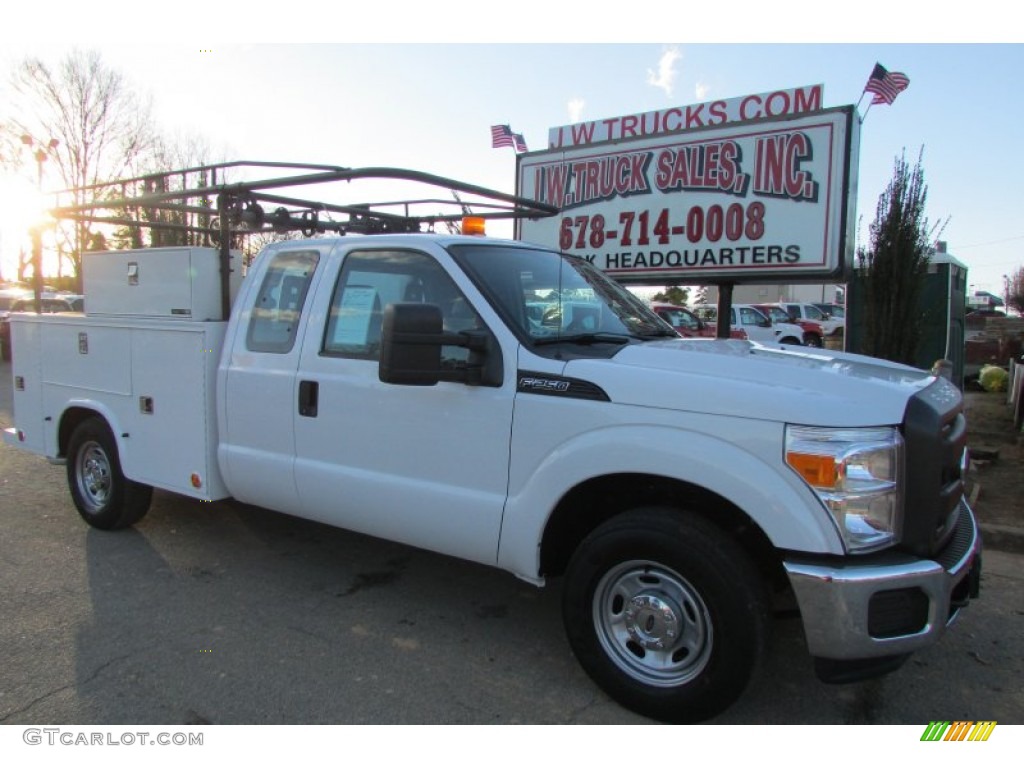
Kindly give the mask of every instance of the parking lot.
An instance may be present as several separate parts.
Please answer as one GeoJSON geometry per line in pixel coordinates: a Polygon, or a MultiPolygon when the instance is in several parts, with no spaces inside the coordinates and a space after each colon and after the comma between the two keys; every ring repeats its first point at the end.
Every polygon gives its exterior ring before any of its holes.
{"type": "MultiPolygon", "coordinates": [[[[613,703],[589,681],[573,659],[561,628],[558,582],[540,591],[503,572],[234,503],[204,504],[157,491],[151,512],[135,529],[111,534],[88,528],[67,499],[63,468],[0,444],[0,648],[0,723],[4,724],[521,723],[568,724],[642,723],[646,721],[613,703]]],[[[839,687],[821,685],[814,676],[796,619],[778,619],[772,652],[756,686],[717,723],[925,724],[936,719],[992,720],[1024,724],[1024,555],[986,552],[982,593],[940,645],[918,653],[899,671],[883,679],[839,687]]],[[[0,427],[11,425],[11,365],[0,363],[0,427]]]]}

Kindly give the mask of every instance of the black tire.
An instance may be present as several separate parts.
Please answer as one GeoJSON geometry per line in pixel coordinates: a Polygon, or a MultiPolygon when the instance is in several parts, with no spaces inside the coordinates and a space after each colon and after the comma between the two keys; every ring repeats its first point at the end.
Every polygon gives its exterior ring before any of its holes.
{"type": "Polygon", "coordinates": [[[818,348],[822,348],[823,345],[822,338],[816,334],[810,333],[805,335],[804,340],[804,344],[809,347],[818,348]]]}
{"type": "Polygon", "coordinates": [[[75,428],[69,441],[66,466],[68,485],[75,506],[82,518],[90,525],[98,529],[113,530],[129,527],[140,520],[147,512],[151,503],[152,487],[126,479],[121,470],[116,442],[106,422],[96,416],[84,421],[75,428]]]}
{"type": "Polygon", "coordinates": [[[799,339],[790,336],[783,338],[779,341],[780,344],[797,345],[803,345],[803,342],[799,339]]]}
{"type": "Polygon", "coordinates": [[[742,694],[757,671],[766,652],[770,627],[768,602],[762,582],[749,558],[733,540],[707,521],[667,508],[642,508],[616,516],[592,532],[573,555],[567,571],[563,600],[563,618],[570,646],[586,672],[610,696],[628,709],[664,722],[691,723],[707,720],[726,709],[742,694]]]}

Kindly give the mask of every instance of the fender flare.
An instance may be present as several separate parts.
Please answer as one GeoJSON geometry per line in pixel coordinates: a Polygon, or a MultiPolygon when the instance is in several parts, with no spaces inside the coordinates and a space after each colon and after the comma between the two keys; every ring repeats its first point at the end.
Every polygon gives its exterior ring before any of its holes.
{"type": "MultiPolygon", "coordinates": [[[[669,426],[634,424],[606,426],[573,436],[543,457],[516,488],[514,473],[503,517],[498,556],[499,565],[529,580],[538,579],[541,545],[549,520],[563,498],[582,483],[604,476],[634,473],[661,477],[701,487],[725,499],[749,516],[776,548],[841,555],[844,551],[838,532],[826,510],[795,472],[789,472],[781,462],[774,464],[737,444],[712,435],[669,426]]],[[[777,445],[782,445],[782,425],[778,426],[777,445]]]]}
{"type": "Polygon", "coordinates": [[[68,401],[62,409],[60,418],[56,421],[53,445],[52,457],[66,459],[65,453],[67,442],[73,429],[65,429],[65,424],[71,411],[85,411],[90,412],[104,420],[111,432],[116,444],[121,465],[121,470],[125,477],[131,480],[137,480],[137,474],[126,465],[125,458],[131,454],[125,450],[124,440],[128,434],[123,428],[121,421],[115,412],[104,403],[89,399],[76,398],[68,401]]]}

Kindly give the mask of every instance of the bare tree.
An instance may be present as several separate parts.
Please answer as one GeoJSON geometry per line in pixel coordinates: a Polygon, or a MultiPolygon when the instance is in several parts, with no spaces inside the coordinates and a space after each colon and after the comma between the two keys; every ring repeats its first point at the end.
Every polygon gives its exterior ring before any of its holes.
{"type": "Polygon", "coordinates": [[[1008,275],[1004,276],[1004,297],[1005,305],[1020,315],[1024,315],[1024,266],[1018,268],[1008,275]]]}
{"type": "MultiPolygon", "coordinates": [[[[147,156],[145,165],[137,171],[139,181],[124,187],[126,197],[149,193],[183,191],[189,189],[201,189],[214,184],[215,178],[203,168],[224,160],[214,160],[208,141],[199,136],[179,134],[171,137],[161,137],[154,142],[153,149],[147,156]]],[[[188,227],[210,227],[215,217],[215,200],[212,195],[190,197],[187,202],[188,206],[208,209],[207,214],[193,211],[151,210],[135,207],[118,211],[126,218],[141,222],[143,226],[121,226],[111,234],[110,242],[115,247],[199,246],[212,244],[209,236],[188,227]]],[[[183,199],[176,201],[184,206],[187,201],[183,199]]],[[[220,182],[225,182],[222,172],[220,182]]]]}
{"type": "MultiPolygon", "coordinates": [[[[53,66],[37,58],[25,58],[10,76],[13,100],[10,116],[5,118],[2,133],[7,144],[17,137],[25,144],[45,153],[38,161],[42,180],[42,164],[45,159],[48,176],[56,173],[60,180],[59,185],[47,184],[47,188],[77,189],[59,201],[65,205],[91,202],[87,186],[133,174],[147,162],[156,147],[156,137],[149,102],[138,94],[120,73],[107,66],[97,52],[74,51],[53,66]]],[[[80,288],[81,253],[94,241],[94,234],[85,222],[59,228],[57,240],[60,255],[70,260],[80,288]]]]}

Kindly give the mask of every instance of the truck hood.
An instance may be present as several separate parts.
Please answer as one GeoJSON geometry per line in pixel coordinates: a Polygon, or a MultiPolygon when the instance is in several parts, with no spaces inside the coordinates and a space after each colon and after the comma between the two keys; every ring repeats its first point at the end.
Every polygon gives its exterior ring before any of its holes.
{"type": "Polygon", "coordinates": [[[601,387],[615,403],[663,408],[810,425],[857,426],[901,423],[909,397],[935,381],[929,372],[874,358],[836,351],[731,340],[675,339],[626,346],[610,359],[577,359],[566,364],[564,375],[589,381],[601,387]]]}

